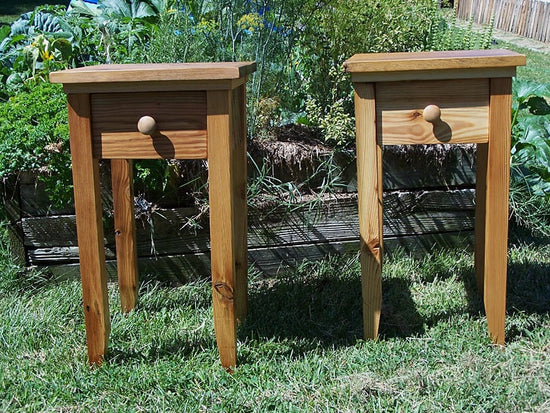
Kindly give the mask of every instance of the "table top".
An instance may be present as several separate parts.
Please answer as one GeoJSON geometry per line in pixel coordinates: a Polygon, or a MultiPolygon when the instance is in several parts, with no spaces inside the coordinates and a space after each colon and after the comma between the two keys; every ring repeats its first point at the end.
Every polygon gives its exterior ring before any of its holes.
{"type": "Polygon", "coordinates": [[[526,64],[525,56],[512,51],[500,49],[482,50],[441,51],[425,52],[374,53],[370,54],[357,54],[344,62],[344,67],[347,72],[354,73],[360,72],[365,73],[442,70],[476,69],[489,68],[500,68],[522,66],[526,64]]]}
{"type": "Polygon", "coordinates": [[[256,62],[217,62],[213,63],[171,63],[149,64],[114,64],[89,66],[55,72],[50,73],[50,81],[54,83],[91,85],[97,83],[109,83],[150,82],[165,82],[233,80],[243,78],[254,72],[256,68],[256,62]]]}

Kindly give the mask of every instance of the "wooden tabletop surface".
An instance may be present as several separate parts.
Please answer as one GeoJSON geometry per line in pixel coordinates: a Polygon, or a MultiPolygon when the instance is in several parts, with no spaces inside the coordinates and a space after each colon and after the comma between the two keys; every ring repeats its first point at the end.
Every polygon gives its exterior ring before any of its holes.
{"type": "Polygon", "coordinates": [[[216,62],[214,63],[172,63],[150,64],[116,64],[89,66],[50,73],[50,81],[54,83],[75,84],[110,83],[156,81],[192,81],[225,80],[239,79],[253,73],[256,69],[256,62],[216,62]]]}
{"type": "Polygon", "coordinates": [[[421,52],[378,53],[366,54],[357,54],[353,56],[344,63],[344,67],[347,72],[354,73],[399,72],[404,71],[454,70],[459,69],[496,68],[523,66],[527,63],[525,56],[511,51],[500,49],[482,50],[444,51],[421,52]]]}

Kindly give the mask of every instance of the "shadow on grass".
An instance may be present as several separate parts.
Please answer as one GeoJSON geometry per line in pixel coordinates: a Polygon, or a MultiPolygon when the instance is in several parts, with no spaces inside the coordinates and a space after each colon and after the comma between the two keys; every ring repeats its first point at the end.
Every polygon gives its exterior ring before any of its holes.
{"type": "MultiPolygon", "coordinates": [[[[278,279],[264,282],[249,291],[249,309],[247,319],[241,330],[241,336],[249,338],[288,340],[297,343],[300,352],[319,347],[329,348],[354,345],[363,335],[361,284],[359,273],[352,276],[343,276],[335,274],[319,277],[288,276],[278,279]]],[[[417,311],[411,296],[409,283],[399,279],[383,280],[383,306],[380,325],[380,335],[386,337],[405,337],[424,333],[424,321],[417,311]]]]}
{"type": "MultiPolygon", "coordinates": [[[[351,260],[338,259],[331,262],[320,270],[321,264],[311,263],[301,268],[274,278],[268,278],[253,282],[249,292],[248,317],[238,333],[241,339],[274,344],[273,350],[278,354],[293,355],[297,358],[312,350],[351,346],[363,337],[361,284],[358,266],[351,260]]],[[[424,334],[426,329],[455,315],[468,314],[474,318],[484,317],[484,306],[477,289],[473,265],[436,265],[436,270],[431,270],[424,260],[417,270],[422,279],[414,281],[405,276],[383,278],[383,301],[380,328],[380,339],[412,337],[424,334]],[[423,311],[413,299],[412,288],[419,288],[413,283],[430,284],[436,278],[440,281],[454,279],[465,288],[467,305],[445,305],[428,315],[422,315],[423,311]]],[[[510,342],[520,339],[527,331],[537,328],[537,318],[530,315],[548,314],[550,310],[550,263],[547,256],[540,258],[537,254],[537,247],[532,247],[527,253],[511,254],[508,267],[506,341],[510,342]]],[[[155,344],[155,348],[145,354],[130,350],[114,349],[111,356],[115,360],[142,359],[153,359],[176,353],[180,357],[191,357],[202,349],[215,350],[215,337],[203,333],[187,337],[167,338],[155,344]]],[[[176,296],[165,302],[149,302],[145,310],[155,312],[167,307],[172,308],[189,305],[189,298],[182,299],[176,296]]],[[[253,362],[257,356],[255,350],[250,353],[245,349],[239,359],[241,363],[253,362]]],[[[200,298],[193,294],[203,308],[210,305],[209,285],[200,298]]]]}
{"type": "MultiPolygon", "coordinates": [[[[249,291],[249,315],[241,331],[242,336],[252,338],[297,341],[301,350],[307,350],[308,346],[329,348],[352,345],[363,336],[362,307],[360,276],[357,271],[353,275],[329,274],[318,277],[305,277],[300,274],[267,281],[249,291]]],[[[455,315],[468,314],[475,318],[484,317],[485,312],[482,298],[478,292],[473,265],[460,268],[459,275],[452,268],[439,268],[437,275],[438,281],[454,277],[465,289],[468,307],[443,308],[429,316],[422,315],[412,297],[411,288],[413,281],[406,278],[383,279],[383,300],[379,334],[381,338],[410,337],[422,335],[426,328],[455,315]]],[[[535,252],[530,259],[524,258],[518,260],[512,256],[509,260],[507,290],[507,321],[506,340],[510,342],[522,336],[525,331],[536,326],[518,321],[517,314],[548,314],[550,310],[550,264],[538,259],[535,252]]],[[[428,273],[426,283],[432,282],[428,273]]]]}

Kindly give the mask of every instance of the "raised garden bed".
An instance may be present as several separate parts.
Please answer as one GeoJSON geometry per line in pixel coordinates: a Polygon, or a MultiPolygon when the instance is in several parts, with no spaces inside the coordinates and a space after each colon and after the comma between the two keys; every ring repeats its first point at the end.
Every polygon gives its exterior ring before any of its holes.
{"type": "MultiPolygon", "coordinates": [[[[401,248],[411,253],[422,254],[434,247],[471,247],[473,241],[475,182],[475,169],[472,163],[474,146],[448,147],[442,145],[426,147],[413,146],[406,149],[388,146],[384,153],[384,215],[384,238],[386,253],[401,248]]],[[[291,202],[266,201],[260,197],[249,200],[249,230],[248,234],[249,264],[263,273],[272,274],[283,268],[295,265],[304,259],[317,260],[329,254],[357,253],[359,245],[355,159],[353,151],[343,151],[333,157],[334,163],[341,170],[338,191],[329,194],[301,196],[291,202]]],[[[56,210],[52,208],[40,182],[32,175],[22,174],[19,180],[5,180],[3,196],[5,209],[11,222],[12,249],[27,266],[36,266],[57,276],[78,274],[78,253],[75,219],[72,209],[56,210]]],[[[142,214],[137,225],[138,251],[141,273],[157,273],[160,277],[179,282],[195,277],[210,275],[208,214],[203,214],[195,226],[188,225],[189,218],[197,216],[199,211],[193,207],[159,207],[142,214]]],[[[271,174],[283,182],[306,180],[331,153],[314,143],[272,141],[255,147],[250,151],[257,164],[264,159],[271,174]],[[309,151],[315,156],[288,156],[309,151]],[[277,151],[287,156],[272,156],[277,151]]],[[[115,247],[112,220],[108,218],[111,201],[107,183],[103,195],[105,210],[105,243],[108,273],[113,278],[116,274],[115,247]]],[[[249,164],[249,170],[252,176],[255,168],[249,164]]],[[[309,182],[313,187],[319,183],[309,182]]]]}

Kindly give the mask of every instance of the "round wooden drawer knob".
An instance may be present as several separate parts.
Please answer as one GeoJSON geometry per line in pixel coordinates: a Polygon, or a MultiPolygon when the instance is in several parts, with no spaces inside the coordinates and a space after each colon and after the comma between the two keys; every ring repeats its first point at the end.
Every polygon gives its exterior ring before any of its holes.
{"type": "Polygon", "coordinates": [[[436,105],[429,105],[424,108],[423,112],[423,116],[426,121],[432,123],[440,122],[441,112],[440,108],[436,105]]]}
{"type": "Polygon", "coordinates": [[[157,130],[157,126],[156,121],[153,117],[149,116],[144,116],[140,118],[138,122],[137,127],[139,131],[140,132],[145,135],[152,135],[157,130]]]}

